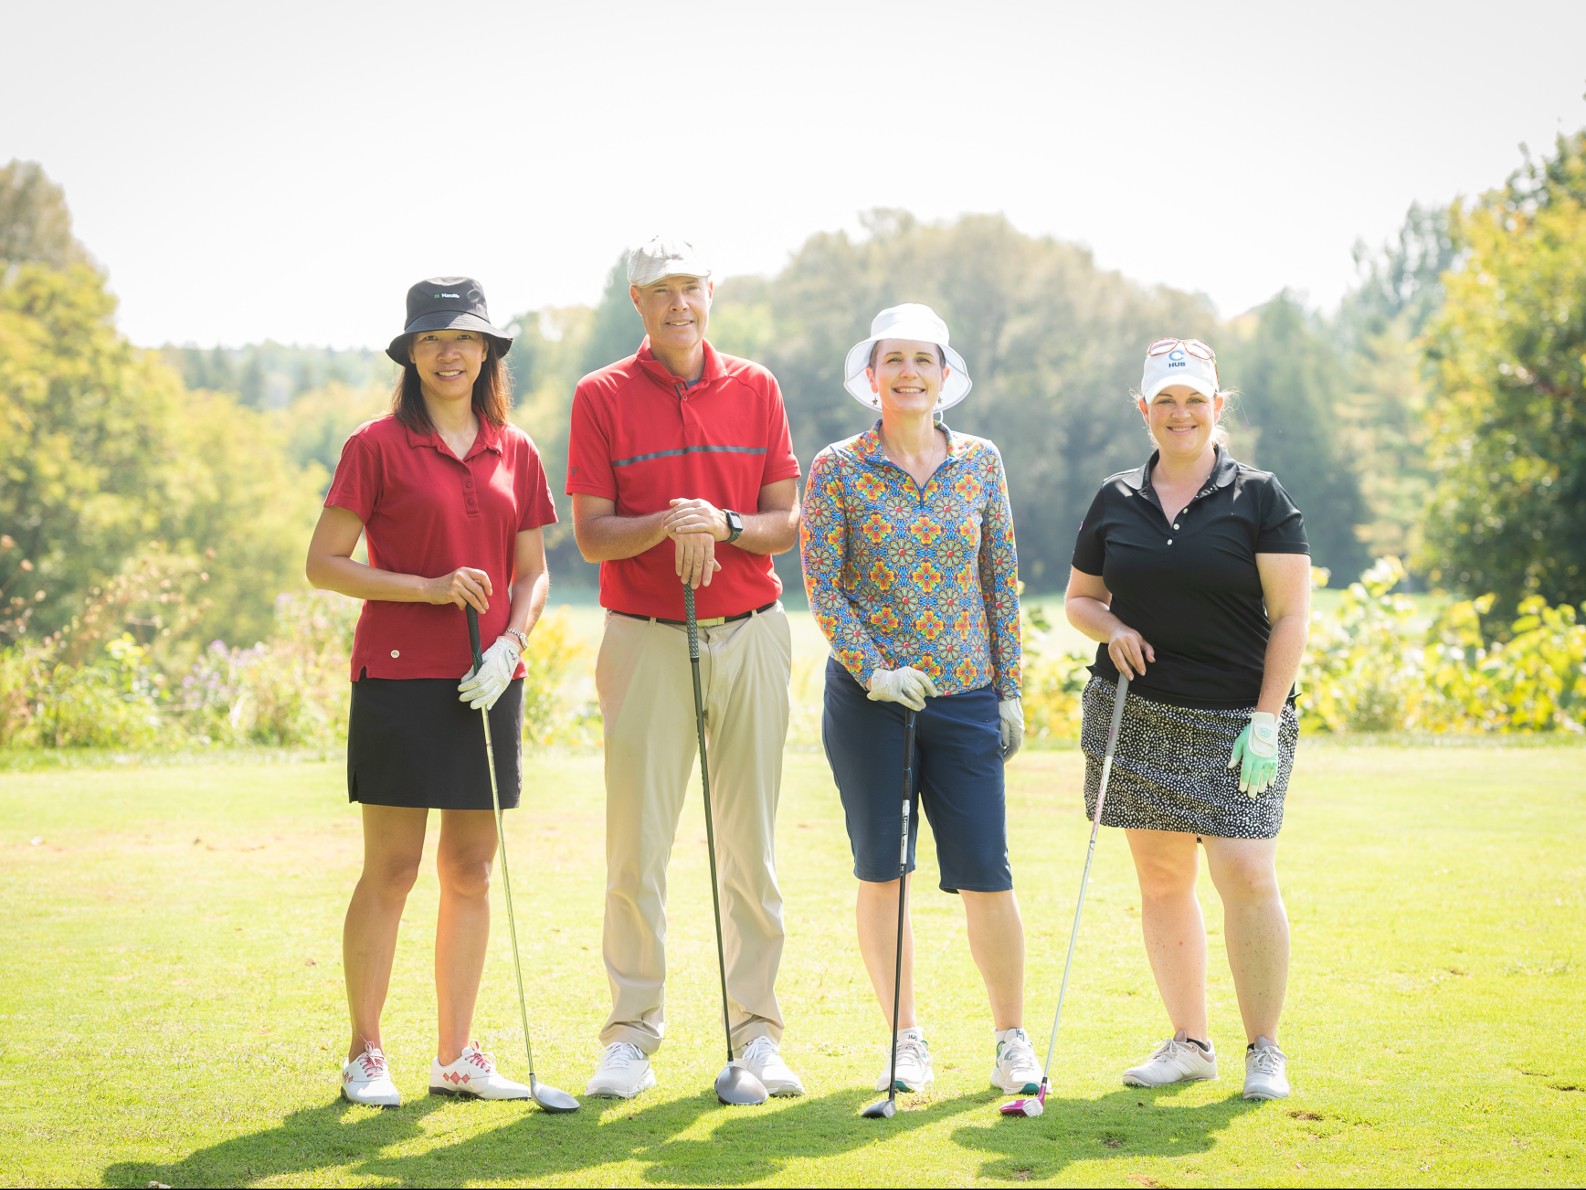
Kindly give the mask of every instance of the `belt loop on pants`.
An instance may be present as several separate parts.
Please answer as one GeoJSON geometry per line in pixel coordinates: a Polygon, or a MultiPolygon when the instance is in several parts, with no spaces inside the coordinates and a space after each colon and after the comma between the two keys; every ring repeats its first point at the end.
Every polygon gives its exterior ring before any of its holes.
{"type": "MultiPolygon", "coordinates": [[[[696,619],[696,625],[701,628],[714,627],[751,618],[769,612],[777,606],[778,601],[774,600],[765,605],[743,612],[731,615],[696,619]]],[[[681,620],[637,614],[611,609],[612,614],[656,624],[678,627],[686,626],[686,620],[681,620]]]]}

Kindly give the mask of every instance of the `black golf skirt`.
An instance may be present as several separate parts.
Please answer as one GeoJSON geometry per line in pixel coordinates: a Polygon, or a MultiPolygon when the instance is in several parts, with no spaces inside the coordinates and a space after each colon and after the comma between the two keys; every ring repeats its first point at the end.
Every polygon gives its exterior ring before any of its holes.
{"type": "MultiPolygon", "coordinates": [[[[348,736],[348,796],[350,802],[413,808],[491,810],[493,806],[482,714],[458,699],[458,679],[380,679],[365,677],[352,684],[348,736]]],[[[489,713],[497,783],[502,809],[517,807],[520,798],[521,774],[522,679],[512,681],[489,713]]]]}
{"type": "MultiPolygon", "coordinates": [[[[1278,720],[1278,767],[1272,786],[1253,799],[1238,789],[1240,770],[1227,768],[1234,743],[1249,721],[1250,709],[1230,710],[1178,707],[1145,698],[1130,692],[1122,719],[1101,822],[1109,827],[1183,832],[1229,838],[1275,838],[1280,832],[1298,737],[1298,719],[1293,705],[1286,705],[1278,720]]],[[[1085,801],[1087,817],[1094,816],[1116,685],[1107,679],[1092,676],[1083,693],[1081,745],[1086,757],[1085,801]]]]}

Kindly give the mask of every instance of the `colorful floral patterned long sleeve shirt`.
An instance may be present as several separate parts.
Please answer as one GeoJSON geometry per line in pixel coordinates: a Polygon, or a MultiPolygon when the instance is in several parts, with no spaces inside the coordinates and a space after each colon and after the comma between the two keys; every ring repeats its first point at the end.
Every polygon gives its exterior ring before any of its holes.
{"type": "Polygon", "coordinates": [[[806,484],[800,534],[801,560],[810,606],[838,661],[865,687],[876,668],[915,667],[929,674],[942,695],[993,685],[1000,700],[1020,697],[1021,650],[1015,538],[1002,459],[991,441],[947,430],[948,456],[923,488],[884,454],[878,421],[870,431],[827,447],[815,458],[806,484]]]}

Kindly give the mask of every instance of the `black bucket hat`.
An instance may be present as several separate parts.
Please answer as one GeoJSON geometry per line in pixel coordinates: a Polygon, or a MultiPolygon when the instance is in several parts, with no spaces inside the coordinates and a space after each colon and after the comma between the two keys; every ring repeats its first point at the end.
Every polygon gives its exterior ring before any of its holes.
{"type": "Polygon", "coordinates": [[[514,339],[491,324],[484,294],[476,280],[466,277],[435,277],[418,282],[409,289],[406,302],[407,322],[404,331],[393,339],[387,349],[388,356],[400,365],[409,364],[408,336],[417,332],[446,329],[469,329],[481,332],[494,341],[498,356],[505,356],[514,339]]]}

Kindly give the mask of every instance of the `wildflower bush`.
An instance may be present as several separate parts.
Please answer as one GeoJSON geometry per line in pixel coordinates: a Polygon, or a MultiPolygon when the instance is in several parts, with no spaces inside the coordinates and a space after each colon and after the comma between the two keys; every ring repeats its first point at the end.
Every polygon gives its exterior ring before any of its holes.
{"type": "MultiPolygon", "coordinates": [[[[190,638],[206,604],[207,579],[201,561],[152,548],[91,597],[67,627],[39,639],[24,631],[32,597],[11,600],[1,627],[0,748],[95,748],[133,750],[250,745],[336,747],[345,735],[347,664],[359,602],[322,591],[278,596],[270,640],[244,645],[214,641],[200,648],[190,638]]],[[[1579,733],[1586,729],[1586,624],[1578,607],[1525,599],[1514,619],[1492,624],[1490,597],[1433,607],[1401,593],[1405,570],[1396,559],[1385,557],[1313,616],[1308,653],[1299,680],[1302,725],[1312,732],[1579,733]]],[[[597,746],[600,720],[588,683],[587,651],[564,611],[542,617],[525,657],[524,742],[529,748],[597,746]]],[[[1043,609],[1032,602],[1025,613],[1024,709],[1031,739],[1075,740],[1080,732],[1080,698],[1092,653],[1058,647],[1043,609]]]]}
{"type": "MultiPolygon", "coordinates": [[[[328,592],[303,592],[277,596],[270,640],[243,646],[216,640],[199,649],[181,635],[202,613],[206,575],[189,561],[151,551],[108,586],[92,592],[83,612],[64,629],[38,640],[13,630],[10,644],[0,647],[0,747],[140,750],[245,745],[332,747],[344,738],[348,698],[348,661],[359,602],[328,592]]],[[[598,723],[590,708],[575,705],[564,693],[585,649],[554,611],[538,624],[525,660],[524,739],[531,746],[589,742],[598,723]]],[[[23,611],[13,608],[12,629],[23,611]]]]}
{"type": "MultiPolygon", "coordinates": [[[[1332,733],[1406,731],[1431,733],[1580,732],[1586,729],[1586,629],[1581,608],[1569,605],[1550,606],[1538,596],[1523,600],[1513,621],[1491,625],[1492,596],[1452,603],[1435,612],[1401,592],[1406,570],[1397,558],[1381,558],[1328,609],[1313,611],[1307,656],[1300,673],[1298,706],[1304,730],[1332,733]]],[[[1033,734],[1058,739],[1078,739],[1080,700],[1091,655],[1051,649],[1048,627],[1038,609],[1024,620],[1026,648],[1024,696],[1027,725],[1033,734]]],[[[1326,573],[1318,570],[1315,581],[1325,583],[1326,573]]]]}

